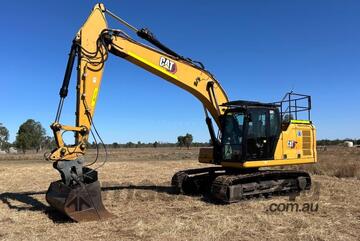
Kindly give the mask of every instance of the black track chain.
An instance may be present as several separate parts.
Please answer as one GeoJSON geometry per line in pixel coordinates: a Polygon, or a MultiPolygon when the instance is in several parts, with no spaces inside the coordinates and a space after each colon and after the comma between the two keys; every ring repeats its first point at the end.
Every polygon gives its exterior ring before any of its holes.
{"type": "Polygon", "coordinates": [[[291,192],[298,192],[310,189],[311,183],[311,179],[308,173],[300,171],[284,170],[273,170],[259,171],[244,173],[239,173],[239,170],[228,169],[221,167],[208,167],[210,168],[192,169],[176,172],[171,181],[175,193],[179,194],[180,193],[190,195],[203,194],[210,193],[212,197],[219,201],[226,203],[231,203],[260,196],[268,197],[274,195],[278,195],[291,192]]]}
{"type": "Polygon", "coordinates": [[[283,193],[298,192],[310,189],[311,183],[311,179],[308,173],[300,171],[282,170],[269,170],[267,171],[259,171],[254,173],[234,175],[222,175],[217,177],[213,182],[211,186],[211,192],[212,196],[221,201],[227,203],[237,202],[249,198],[261,196],[265,196],[278,195],[283,193]]]}
{"type": "Polygon", "coordinates": [[[174,192],[178,194],[184,194],[193,195],[206,192],[210,190],[211,183],[215,178],[221,174],[225,173],[225,169],[221,167],[207,167],[209,168],[192,169],[180,171],[174,174],[171,181],[171,184],[174,189],[174,192]]]}

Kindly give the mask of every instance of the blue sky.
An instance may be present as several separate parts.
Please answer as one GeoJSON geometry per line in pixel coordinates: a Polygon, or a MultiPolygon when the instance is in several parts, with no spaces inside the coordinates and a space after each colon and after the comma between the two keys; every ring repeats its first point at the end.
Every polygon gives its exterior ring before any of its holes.
{"type": "MultiPolygon", "coordinates": [[[[313,103],[312,118],[318,130],[318,138],[360,138],[360,109],[359,105],[360,77],[360,1],[303,0],[285,1],[204,1],[133,1],[123,0],[119,1],[104,1],[106,7],[139,28],[148,26],[160,40],[181,54],[203,62],[222,84],[231,100],[242,99],[265,101],[277,101],[289,90],[312,95],[313,103]]],[[[49,126],[54,119],[58,100],[58,92],[62,81],[71,42],[75,34],[85,20],[96,1],[69,1],[3,1],[0,22],[2,33],[0,41],[2,55],[0,59],[1,71],[0,121],[10,130],[10,140],[14,141],[19,125],[29,118],[40,121],[51,136],[49,126]]],[[[109,57],[105,70],[95,116],[95,123],[105,142],[150,141],[176,141],[176,137],[187,132],[192,133],[196,141],[209,141],[201,103],[187,92],[119,58],[109,57]]],[[[74,97],[68,97],[61,121],[65,124],[74,124],[74,97]]],[[[74,79],[69,95],[75,96],[74,79]]],[[[117,22],[109,21],[111,27],[120,28],[117,22]]]]}

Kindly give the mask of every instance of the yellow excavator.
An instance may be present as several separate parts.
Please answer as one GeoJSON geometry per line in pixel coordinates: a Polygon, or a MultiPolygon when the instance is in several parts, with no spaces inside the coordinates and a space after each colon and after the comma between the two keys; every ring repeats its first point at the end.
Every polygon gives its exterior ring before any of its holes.
{"type": "Polygon", "coordinates": [[[202,63],[180,55],[163,44],[146,28],[138,29],[105,8],[103,4],[96,4],[90,15],[73,40],[62,86],[60,90],[60,100],[55,120],[51,127],[55,137],[57,148],[46,155],[46,159],[52,161],[54,168],[61,174],[61,179],[51,183],[46,195],[46,200],[50,205],[76,221],[102,220],[114,216],[104,208],[101,197],[101,190],[96,168],[89,167],[95,162],[87,164],[84,159],[88,141],[90,135],[105,146],[94,125],[93,119],[104,68],[109,54],[113,54],[162,78],[191,93],[203,104],[206,122],[211,137],[211,147],[200,148],[199,159],[200,163],[213,164],[217,166],[182,171],[175,173],[171,181],[175,192],[189,194],[207,192],[216,200],[225,203],[230,203],[253,197],[296,192],[309,189],[311,185],[311,179],[308,173],[300,171],[268,168],[268,167],[314,163],[317,161],[315,128],[310,119],[311,97],[290,92],[280,101],[272,103],[264,103],[240,100],[230,101],[221,85],[202,63]],[[65,97],[67,96],[70,79],[75,60],[77,68],[76,100],[76,126],[72,126],[60,124],[60,118],[65,97]],[[122,30],[109,28],[105,16],[110,16],[135,33],[138,37],[149,42],[151,46],[136,41],[122,30]],[[69,131],[75,133],[75,144],[66,145],[62,137],[63,133],[69,131]],[[216,123],[218,131],[213,127],[212,120],[216,123]],[[307,118],[298,118],[303,115],[307,118]]]}

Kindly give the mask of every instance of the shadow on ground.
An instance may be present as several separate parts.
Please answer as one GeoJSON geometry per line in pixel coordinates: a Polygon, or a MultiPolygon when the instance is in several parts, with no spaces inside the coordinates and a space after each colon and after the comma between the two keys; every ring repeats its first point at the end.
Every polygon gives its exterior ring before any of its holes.
{"type": "Polygon", "coordinates": [[[67,216],[59,212],[53,208],[47,205],[32,196],[39,195],[44,195],[47,193],[44,191],[40,191],[38,192],[8,192],[0,194],[0,199],[3,203],[7,205],[9,209],[12,209],[18,211],[25,211],[42,212],[46,214],[53,222],[60,223],[71,222],[67,216]],[[20,202],[22,204],[13,204],[11,200],[20,202]]]}
{"type": "MultiPolygon", "coordinates": [[[[49,206],[48,204],[40,201],[33,196],[40,195],[45,195],[47,191],[42,191],[34,192],[28,191],[30,192],[7,192],[0,194],[0,199],[3,203],[7,205],[9,209],[19,211],[23,211],[42,212],[48,216],[54,223],[62,223],[73,222],[70,218],[65,215],[54,208],[49,206]]],[[[175,190],[170,186],[146,185],[129,185],[125,186],[110,186],[102,188],[102,192],[114,191],[121,190],[147,190],[154,191],[160,193],[165,193],[175,195],[175,190]]]]}
{"type": "MultiPolygon", "coordinates": [[[[40,191],[38,192],[8,192],[0,194],[0,200],[5,204],[11,209],[18,211],[25,211],[42,212],[48,216],[54,223],[63,223],[74,222],[69,217],[50,206],[46,203],[40,201],[33,196],[40,195],[45,195],[47,191],[40,191]]],[[[156,193],[160,193],[167,194],[171,195],[170,198],[175,198],[179,200],[185,196],[181,195],[177,195],[177,191],[170,185],[152,185],[154,184],[136,185],[131,184],[127,185],[111,185],[100,188],[103,194],[104,201],[108,192],[115,191],[120,191],[127,190],[131,192],[131,198],[140,198],[144,200],[153,200],[154,197],[150,195],[150,196],[143,193],[137,193],[139,197],[137,197],[135,192],[136,190],[147,191],[152,191],[156,193]]],[[[201,201],[211,204],[216,205],[226,205],[226,203],[220,202],[211,197],[210,193],[204,191],[200,193],[193,193],[188,196],[194,196],[201,197],[201,201]]],[[[273,196],[284,196],[284,194],[280,195],[281,194],[275,195],[273,196]]],[[[293,196],[287,193],[286,195],[291,197],[293,196]]],[[[296,192],[294,198],[299,194],[296,192]]]]}

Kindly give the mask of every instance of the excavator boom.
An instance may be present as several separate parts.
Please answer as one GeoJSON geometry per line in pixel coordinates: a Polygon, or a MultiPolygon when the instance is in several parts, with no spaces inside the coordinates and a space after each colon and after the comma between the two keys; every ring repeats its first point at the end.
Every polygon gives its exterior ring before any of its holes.
{"type": "Polygon", "coordinates": [[[193,62],[178,55],[163,45],[152,36],[148,31],[144,29],[136,31],[139,36],[161,46],[162,48],[175,55],[175,56],[169,54],[133,40],[121,30],[108,29],[105,15],[108,11],[112,17],[116,15],[105,9],[102,4],[97,4],[94,8],[89,17],[77,34],[73,42],[69,56],[69,59],[63,83],[60,93],[60,107],[67,94],[72,68],[75,61],[75,56],[78,55],[77,90],[77,96],[76,127],[60,125],[59,120],[61,112],[61,107],[52,126],[52,128],[59,148],[49,156],[50,160],[56,161],[60,159],[64,159],[69,160],[77,158],[85,153],[86,145],[90,132],[92,124],[92,118],[94,114],[98,95],[100,88],[104,66],[108,56],[109,52],[134,64],[150,72],[191,93],[203,103],[206,114],[209,112],[219,128],[221,128],[220,121],[220,117],[224,112],[226,108],[220,106],[229,101],[225,92],[213,75],[202,67],[197,65],[193,62]],[[61,131],[74,131],[76,134],[76,146],[69,148],[62,148],[64,145],[61,135],[61,131]]]}
{"type": "Polygon", "coordinates": [[[48,155],[47,159],[54,162],[54,167],[60,172],[62,179],[51,184],[47,193],[46,198],[51,205],[76,221],[85,221],[103,219],[111,216],[104,207],[101,201],[100,185],[97,176],[97,171],[84,166],[84,159],[82,158],[85,153],[89,135],[94,133],[92,129],[94,125],[93,120],[97,99],[99,92],[105,63],[110,53],[126,60],[182,88],[191,93],[203,103],[211,136],[215,140],[215,136],[208,112],[210,113],[218,126],[220,126],[219,116],[223,113],[225,108],[220,108],[221,104],[228,102],[226,94],[215,78],[201,66],[190,60],[178,55],[157,40],[149,31],[144,29],[138,30],[133,27],[106,9],[103,4],[96,4],[90,15],[73,40],[62,86],[60,90],[60,101],[55,121],[51,126],[58,147],[48,155]],[[68,93],[68,89],[72,71],[74,64],[77,64],[77,85],[76,126],[60,125],[60,120],[63,103],[68,93]],[[121,30],[108,29],[105,13],[119,20],[127,26],[136,31],[137,35],[159,47],[161,50],[142,44],[132,39],[121,30]],[[62,137],[63,131],[71,131],[75,133],[75,145],[70,146],[66,145],[62,137]]]}

